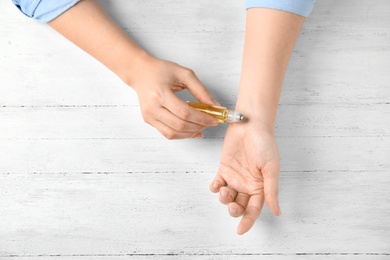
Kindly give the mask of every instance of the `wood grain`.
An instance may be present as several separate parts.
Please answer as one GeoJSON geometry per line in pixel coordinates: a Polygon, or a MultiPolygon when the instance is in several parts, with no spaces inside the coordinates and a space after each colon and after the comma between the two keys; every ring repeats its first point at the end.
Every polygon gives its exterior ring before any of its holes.
{"type": "MultiPolygon", "coordinates": [[[[217,170],[226,125],[206,130],[204,140],[167,141],[155,130],[143,122],[135,93],[103,66],[68,42],[47,26],[27,19],[8,1],[0,1],[0,34],[0,259],[119,259],[132,257],[143,259],[390,259],[390,73],[390,3],[385,0],[356,0],[334,1],[318,1],[312,15],[307,18],[289,65],[279,106],[276,133],[281,157],[280,198],[283,217],[274,217],[266,207],[252,230],[244,236],[237,236],[235,232],[238,220],[228,216],[226,209],[207,188],[217,170]]],[[[234,108],[239,81],[245,21],[244,1],[162,1],[100,1],[107,11],[131,37],[156,56],[171,60],[193,69],[219,102],[234,108]]],[[[182,99],[192,99],[187,93],[181,93],[182,99]]]]}

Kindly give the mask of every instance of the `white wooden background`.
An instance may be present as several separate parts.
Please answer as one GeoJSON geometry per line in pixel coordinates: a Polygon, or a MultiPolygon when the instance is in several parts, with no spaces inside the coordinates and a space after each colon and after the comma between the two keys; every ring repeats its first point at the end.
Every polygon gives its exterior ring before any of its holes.
{"type": "MultiPolygon", "coordinates": [[[[131,257],[147,259],[309,259],[390,259],[390,2],[386,0],[319,0],[312,14],[306,21],[289,66],[280,103],[276,131],[281,157],[280,199],[283,213],[282,217],[274,217],[266,208],[250,232],[243,236],[236,235],[238,220],[230,217],[226,209],[207,188],[217,169],[226,126],[222,125],[206,131],[203,140],[166,141],[158,132],[142,121],[135,93],[102,65],[61,37],[49,27],[24,17],[8,0],[0,0],[0,259],[119,259],[131,257]]],[[[221,104],[234,107],[239,80],[245,21],[244,1],[230,0],[164,1],[118,0],[102,2],[103,6],[127,32],[151,53],[192,68],[221,104]]]]}

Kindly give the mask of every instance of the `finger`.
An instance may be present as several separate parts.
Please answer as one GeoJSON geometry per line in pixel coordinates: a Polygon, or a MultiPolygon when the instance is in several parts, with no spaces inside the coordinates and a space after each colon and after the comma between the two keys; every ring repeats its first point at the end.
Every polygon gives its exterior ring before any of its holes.
{"type": "Polygon", "coordinates": [[[156,120],[151,123],[148,124],[150,124],[156,128],[159,132],[169,140],[177,139],[194,138],[200,138],[204,136],[200,133],[188,132],[179,132],[171,128],[163,123],[159,121],[156,120]]]}
{"type": "Polygon", "coordinates": [[[226,205],[234,201],[235,200],[237,195],[237,191],[229,187],[221,187],[219,191],[219,199],[221,203],[226,205]]]}
{"type": "Polygon", "coordinates": [[[241,235],[245,233],[250,230],[250,229],[253,225],[260,214],[264,201],[264,197],[261,193],[257,195],[252,195],[249,199],[247,207],[243,217],[242,218],[238,226],[237,231],[238,234],[241,235]]]}
{"type": "Polygon", "coordinates": [[[230,216],[236,218],[240,216],[245,212],[245,208],[244,208],[239,204],[236,203],[236,202],[232,202],[228,204],[228,209],[230,216]]]}
{"type": "Polygon", "coordinates": [[[192,95],[199,101],[206,104],[220,105],[212,96],[210,93],[207,89],[198,78],[193,71],[189,70],[188,71],[182,79],[182,80],[185,84],[192,95]]]}
{"type": "Polygon", "coordinates": [[[247,207],[249,199],[249,195],[247,194],[242,193],[238,193],[236,197],[235,202],[230,203],[228,206],[229,214],[233,217],[238,217],[242,215],[247,207]]]}
{"type": "Polygon", "coordinates": [[[278,199],[278,188],[279,172],[279,167],[277,166],[271,166],[273,167],[264,168],[262,171],[264,179],[264,194],[266,203],[273,214],[280,216],[281,212],[278,199]]]}
{"type": "Polygon", "coordinates": [[[191,107],[185,102],[176,96],[174,93],[171,92],[167,94],[168,98],[164,101],[163,106],[175,115],[181,119],[190,122],[206,127],[210,126],[214,126],[218,125],[217,120],[213,117],[205,113],[203,113],[191,107]]]}
{"type": "Polygon", "coordinates": [[[169,127],[177,131],[178,132],[201,132],[206,127],[201,125],[186,121],[180,118],[173,114],[168,110],[162,107],[157,120],[163,123],[169,127]]]}
{"type": "Polygon", "coordinates": [[[226,182],[222,177],[220,174],[217,174],[213,181],[210,183],[209,188],[211,192],[215,193],[219,192],[220,188],[224,186],[226,186],[226,182]]]}

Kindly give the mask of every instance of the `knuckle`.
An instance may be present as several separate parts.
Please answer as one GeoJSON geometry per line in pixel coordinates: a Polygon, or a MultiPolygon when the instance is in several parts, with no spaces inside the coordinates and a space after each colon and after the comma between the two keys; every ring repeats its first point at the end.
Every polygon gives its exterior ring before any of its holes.
{"type": "Polygon", "coordinates": [[[165,137],[169,140],[174,140],[175,139],[175,135],[171,133],[168,133],[168,135],[167,133],[165,137]]]}
{"type": "Polygon", "coordinates": [[[187,78],[191,78],[195,76],[195,72],[192,70],[188,68],[185,68],[185,69],[184,73],[187,78]]]}
{"type": "Polygon", "coordinates": [[[178,113],[178,116],[183,119],[185,120],[189,119],[190,115],[190,112],[188,110],[184,109],[180,109],[178,113]]]}
{"type": "Polygon", "coordinates": [[[186,125],[185,122],[181,121],[177,121],[179,122],[175,122],[175,129],[178,131],[184,131],[186,129],[186,125]]]}
{"type": "Polygon", "coordinates": [[[141,114],[144,121],[144,122],[149,123],[151,120],[151,118],[148,112],[146,111],[148,110],[141,110],[141,114]]]}
{"type": "Polygon", "coordinates": [[[149,114],[150,112],[151,110],[152,112],[152,106],[150,102],[145,102],[147,103],[143,103],[141,109],[142,113],[145,114],[149,114]]]}
{"type": "Polygon", "coordinates": [[[161,130],[163,131],[160,131],[166,139],[171,140],[175,139],[176,135],[174,131],[167,131],[161,130]]]}

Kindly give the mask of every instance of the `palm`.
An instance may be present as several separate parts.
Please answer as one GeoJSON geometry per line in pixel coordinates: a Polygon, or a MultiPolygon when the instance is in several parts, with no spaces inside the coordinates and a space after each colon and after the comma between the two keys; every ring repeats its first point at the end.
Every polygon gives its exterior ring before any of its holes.
{"type": "MultiPolygon", "coordinates": [[[[222,154],[220,167],[216,179],[222,186],[228,185],[220,189],[220,199],[222,203],[229,204],[229,209],[232,216],[239,216],[245,212],[243,219],[240,224],[239,229],[245,232],[251,227],[261,210],[265,197],[271,196],[270,199],[266,199],[269,206],[275,214],[279,213],[278,205],[272,200],[278,199],[271,195],[277,193],[277,182],[279,171],[279,159],[276,142],[273,134],[263,130],[248,123],[243,124],[233,124],[229,126],[225,139],[222,154]]],[[[218,192],[212,188],[214,192],[218,192]]]]}

